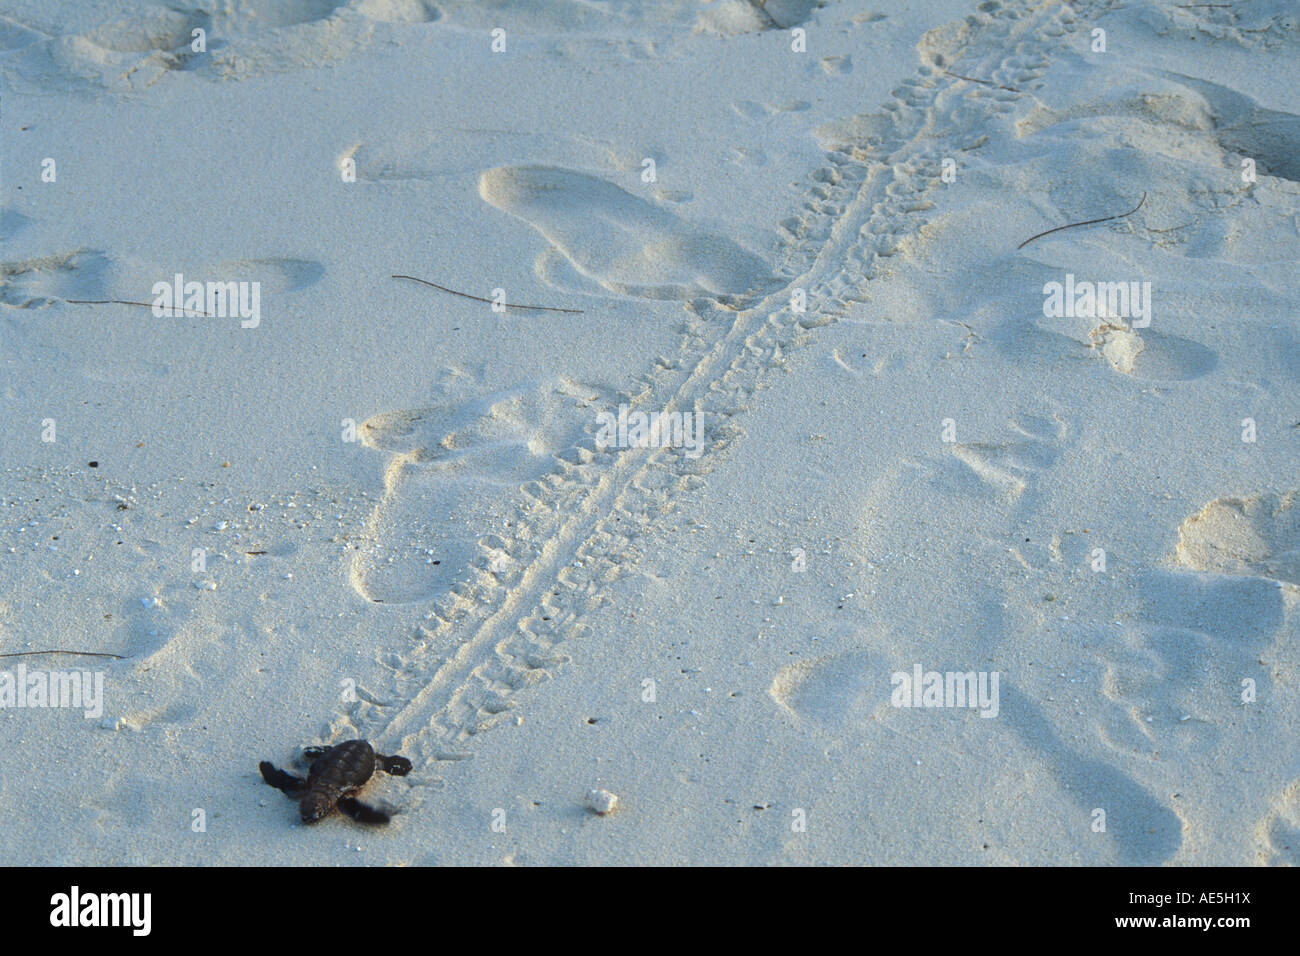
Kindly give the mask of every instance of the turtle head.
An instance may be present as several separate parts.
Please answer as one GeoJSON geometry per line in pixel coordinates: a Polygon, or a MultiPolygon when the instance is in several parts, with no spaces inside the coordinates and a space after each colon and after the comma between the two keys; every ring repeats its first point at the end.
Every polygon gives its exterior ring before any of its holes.
{"type": "Polygon", "coordinates": [[[337,798],[318,790],[311,790],[303,796],[300,805],[301,818],[304,823],[314,823],[329,814],[335,807],[337,798]]]}
{"type": "Polygon", "coordinates": [[[404,776],[410,773],[412,769],[412,764],[410,760],[404,757],[398,756],[381,757],[383,768],[388,774],[398,776],[404,776]]]}

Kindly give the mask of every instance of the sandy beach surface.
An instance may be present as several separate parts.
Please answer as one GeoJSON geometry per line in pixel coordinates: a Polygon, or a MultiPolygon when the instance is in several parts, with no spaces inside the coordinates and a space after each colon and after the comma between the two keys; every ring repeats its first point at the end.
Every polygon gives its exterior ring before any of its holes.
{"type": "Polygon", "coordinates": [[[0,0],[0,655],[0,701],[0,862],[11,864],[628,864],[1285,865],[1300,862],[1300,16],[1291,0],[1227,4],[939,0],[646,0],[280,0],[0,0]],[[338,813],[309,828],[257,771],[262,759],[302,774],[301,748],[356,738],[413,762],[409,776],[376,775],[361,798],[393,812],[388,826],[362,826],[338,813]]]}

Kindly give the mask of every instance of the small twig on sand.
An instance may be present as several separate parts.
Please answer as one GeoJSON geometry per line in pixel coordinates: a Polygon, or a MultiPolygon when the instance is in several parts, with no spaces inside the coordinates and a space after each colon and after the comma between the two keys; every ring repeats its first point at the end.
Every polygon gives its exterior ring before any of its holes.
{"type": "Polygon", "coordinates": [[[945,74],[956,78],[979,84],[993,86],[999,89],[1020,93],[1019,89],[1013,87],[997,84],[987,80],[984,80],[962,75],[951,71],[945,70],[945,74]]]}
{"type": "MultiPolygon", "coordinates": [[[[454,290],[430,281],[411,276],[394,274],[392,278],[414,281],[454,295],[489,304],[496,304],[493,300],[454,290]]],[[[540,306],[536,305],[518,305],[507,303],[502,303],[503,308],[546,311],[573,314],[582,314],[583,310],[540,306]]]]}
{"type": "Polygon", "coordinates": [[[1145,202],[1146,192],[1144,192],[1140,201],[1133,209],[1121,214],[1091,220],[1063,225],[1034,235],[1017,246],[1017,251],[1033,241],[1047,235],[1066,229],[1120,219],[1131,215],[1139,210],[1145,202]]]}
{"type": "Polygon", "coordinates": [[[106,657],[122,660],[126,659],[124,656],[105,652],[90,652],[70,650],[43,650],[41,651],[32,651],[0,654],[0,658],[63,654],[83,656],[106,657]]]}
{"type": "MultiPolygon", "coordinates": [[[[127,300],[85,300],[63,299],[64,303],[93,305],[104,304],[119,304],[143,307],[152,309],[156,306],[152,303],[146,303],[127,300]]],[[[185,312],[186,317],[199,317],[218,318],[219,316],[212,315],[201,310],[189,309],[179,309],[185,312]]],[[[178,310],[168,306],[169,311],[174,312],[178,310]]]]}

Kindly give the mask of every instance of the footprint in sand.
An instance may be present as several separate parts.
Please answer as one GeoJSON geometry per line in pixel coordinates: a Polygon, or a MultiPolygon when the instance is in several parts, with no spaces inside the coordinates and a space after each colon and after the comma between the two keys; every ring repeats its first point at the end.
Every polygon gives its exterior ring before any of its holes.
{"type": "Polygon", "coordinates": [[[1240,708],[1241,679],[1248,677],[1260,682],[1261,693],[1267,690],[1268,672],[1259,665],[1286,619],[1286,600],[1274,582],[1258,577],[1231,577],[1160,569],[1145,573],[1140,579],[1141,608],[1122,636],[1120,649],[1109,654],[1102,682],[1103,693],[1119,707],[1102,729],[1108,743],[1122,752],[1152,754],[1176,741],[1183,747],[1212,755],[1220,745],[1234,708],[1240,708]]]}
{"type": "Polygon", "coordinates": [[[1228,496],[1214,500],[1180,525],[1175,557],[1179,564],[1194,570],[1233,575],[1256,575],[1300,586],[1300,493],[1293,489],[1284,495],[1262,494],[1244,498],[1228,496]]]}
{"type": "MultiPolygon", "coordinates": [[[[1104,716],[1099,729],[1104,743],[1124,761],[1146,757],[1145,775],[1188,793],[1207,784],[1168,765],[1169,752],[1198,767],[1238,766],[1265,769],[1284,765],[1294,752],[1286,750],[1288,737],[1265,728],[1288,726],[1275,662],[1285,658],[1292,632],[1298,530],[1293,493],[1216,499],[1183,522],[1172,558],[1175,568],[1150,570],[1138,576],[1137,589],[1141,604],[1108,654],[1101,690],[1115,706],[1104,716]],[[1261,705],[1244,703],[1243,690],[1248,680],[1261,705]]],[[[1285,795],[1272,803],[1276,811],[1258,825],[1255,837],[1267,862],[1296,861],[1294,800],[1285,795]]],[[[1226,847],[1248,837],[1237,812],[1210,818],[1226,847]]],[[[1199,801],[1184,801],[1183,807],[1198,828],[1205,801],[1214,811],[1219,799],[1208,793],[1199,801]]],[[[1257,794],[1242,793],[1240,806],[1248,806],[1257,794]]]]}
{"type": "Polygon", "coordinates": [[[1095,808],[1105,809],[1107,830],[1096,837],[1108,839],[1118,856],[1118,862],[1127,865],[1153,866],[1166,862],[1178,852],[1183,842],[1183,822],[1174,810],[1119,767],[1094,759],[1074,747],[1061,736],[1053,722],[1038,706],[1009,682],[1001,684],[1001,701],[1008,725],[1036,752],[1048,770],[1061,786],[1063,793],[1078,806],[1081,821],[1087,819],[1095,808]]]}
{"type": "Polygon", "coordinates": [[[1078,345],[1086,346],[1096,358],[1104,359],[1118,373],[1138,379],[1162,382],[1187,381],[1202,377],[1217,368],[1220,356],[1214,350],[1185,337],[1147,327],[1136,327],[1120,316],[1100,315],[1095,317],[1050,319],[1039,317],[1028,328],[1018,319],[1009,319],[994,331],[992,339],[1005,354],[1015,355],[1022,360],[1057,361],[1063,356],[1079,353],[1078,345]]]}
{"type": "MultiPolygon", "coordinates": [[[[1079,808],[1079,820],[1087,820],[1097,806],[1107,809],[1108,825],[1106,836],[1119,863],[1151,866],[1167,861],[1182,845],[1182,822],[1175,812],[1120,768],[1094,759],[1065,741],[1049,717],[1034,703],[1006,680],[1001,683],[999,694],[1006,720],[989,724],[1008,727],[1025,742],[1061,787],[1061,792],[1079,808]]],[[[854,651],[791,664],[776,674],[768,693],[782,709],[801,723],[836,737],[857,732],[890,710],[891,667],[866,651],[854,651]]]]}
{"type": "Polygon", "coordinates": [[[355,7],[356,11],[366,17],[375,21],[406,24],[418,24],[435,22],[443,16],[435,0],[362,0],[355,7]]]}
{"type": "Polygon", "coordinates": [[[1288,617],[1287,585],[1300,584],[1300,508],[1296,508],[1297,491],[1215,499],[1180,525],[1172,558],[1176,568],[1148,570],[1140,578],[1141,610],[1127,640],[1128,650],[1113,661],[1104,684],[1107,696],[1126,705],[1141,736],[1150,740],[1159,729],[1189,717],[1204,717],[1207,722],[1225,707],[1237,704],[1240,678],[1258,673],[1260,657],[1288,617]]]}
{"type": "Polygon", "coordinates": [[[1154,751],[1173,735],[1189,743],[1192,736],[1200,737],[1200,747],[1213,747],[1228,709],[1240,706],[1241,679],[1254,678],[1265,692],[1269,676],[1260,663],[1286,622],[1289,602],[1283,586],[1300,584],[1300,508],[1295,507],[1296,491],[1284,495],[1266,494],[1246,498],[1226,497],[1214,500],[1181,524],[1173,556],[1178,569],[1149,571],[1141,580],[1143,603],[1136,625],[1126,634],[1126,648],[1109,663],[1102,687],[1107,696],[1121,707],[1128,720],[1110,722],[1105,733],[1115,747],[1142,752],[1154,751]]]}
{"type": "Polygon", "coordinates": [[[1259,862],[1268,865],[1300,866],[1300,780],[1294,780],[1272,802],[1271,811],[1257,828],[1256,838],[1261,847],[1259,862]]]}
{"type": "Polygon", "coordinates": [[[788,713],[832,733],[842,733],[871,719],[873,713],[888,702],[891,689],[889,668],[864,650],[844,653],[803,661],[785,667],[777,674],[769,688],[769,696],[788,713]]]}
{"type": "Polygon", "coordinates": [[[990,491],[1011,501],[1019,499],[1040,473],[1050,468],[1059,455],[1066,430],[1064,423],[1032,415],[1025,415],[1009,424],[1019,437],[1007,441],[954,443],[950,446],[953,457],[967,467],[970,475],[979,479],[980,484],[972,488],[978,495],[990,491]]]}
{"type": "Polygon", "coordinates": [[[149,303],[154,300],[153,283],[158,280],[169,281],[177,271],[189,280],[208,281],[257,281],[262,295],[276,295],[300,290],[317,282],[324,274],[324,266],[316,261],[282,257],[236,260],[194,267],[181,263],[161,265],[133,260],[113,260],[99,250],[79,250],[61,254],[26,260],[0,262],[0,304],[18,308],[41,308],[61,302],[111,299],[149,303]]]}
{"type": "Polygon", "coordinates": [[[522,485],[545,478],[557,465],[556,455],[575,445],[596,422],[598,391],[562,378],[422,408],[378,415],[361,424],[360,435],[366,446],[392,454],[384,477],[385,495],[371,516],[364,544],[353,561],[352,582],[359,594],[376,603],[399,603],[426,600],[447,592],[475,568],[504,573],[513,567],[511,540],[520,534],[519,509],[526,501],[522,485]]]}
{"type": "Polygon", "coordinates": [[[1064,540],[1045,506],[1053,489],[1050,479],[1059,457],[1066,452],[1071,440],[1072,425],[1055,413],[1050,416],[1021,413],[1007,423],[1007,431],[989,436],[992,440],[970,440],[959,423],[955,443],[936,442],[934,451],[927,457],[907,456],[885,471],[872,487],[863,514],[867,531],[859,543],[865,554],[912,553],[917,535],[929,536],[927,525],[934,513],[924,508],[899,509],[895,503],[958,499],[962,505],[945,513],[949,536],[962,536],[968,546],[988,548],[991,553],[1009,554],[1026,567],[1045,568],[1060,560],[1061,548],[1074,546],[1064,540]],[[880,513],[889,513],[888,521],[875,520],[880,513]]]}
{"type": "Polygon", "coordinates": [[[1218,366],[1218,356],[1214,351],[1189,339],[1170,334],[1132,327],[1121,318],[1101,319],[1089,335],[1090,346],[1101,353],[1114,370],[1123,374],[1155,381],[1181,381],[1199,378],[1218,366]]]}
{"type": "MultiPolygon", "coordinates": [[[[323,277],[326,268],[315,260],[304,260],[288,257],[266,257],[268,258],[234,260],[207,267],[201,273],[204,279],[214,278],[222,281],[227,277],[259,282],[262,295],[275,295],[288,292],[295,292],[314,284],[323,277]]],[[[197,270],[194,277],[199,277],[197,270]]]]}
{"type": "Polygon", "coordinates": [[[529,223],[551,243],[553,250],[542,255],[537,264],[538,276],[558,287],[592,289],[591,283],[615,293],[657,299],[685,299],[704,294],[727,299],[759,292],[774,282],[766,262],[725,237],[698,231],[667,210],[638,197],[605,180],[566,169],[536,166],[494,168],[483,173],[478,186],[483,200],[529,223]]]}
{"type": "Polygon", "coordinates": [[[939,486],[969,499],[979,509],[974,512],[976,534],[985,542],[1006,550],[1026,567],[1045,568],[1053,561],[1060,540],[1043,523],[1044,496],[1050,493],[1050,482],[1045,482],[1066,445],[1070,430],[1068,424],[1058,417],[1023,414],[1008,423],[1013,435],[1000,441],[962,442],[944,446],[952,456],[938,464],[939,486]]]}
{"type": "Polygon", "coordinates": [[[95,250],[79,250],[74,252],[34,259],[0,263],[0,303],[17,308],[40,308],[68,299],[106,299],[112,263],[102,252],[95,250]]]}

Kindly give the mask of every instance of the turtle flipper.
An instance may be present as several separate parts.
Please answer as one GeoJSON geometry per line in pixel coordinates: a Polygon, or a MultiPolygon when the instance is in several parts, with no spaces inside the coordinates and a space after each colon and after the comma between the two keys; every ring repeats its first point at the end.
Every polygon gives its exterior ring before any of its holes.
{"type": "Polygon", "coordinates": [[[397,756],[386,756],[381,754],[377,754],[378,760],[382,769],[390,775],[399,776],[404,776],[410,773],[412,766],[411,761],[405,757],[397,756]]]}
{"type": "Polygon", "coordinates": [[[338,802],[338,808],[354,820],[361,823],[372,824],[387,824],[391,818],[389,813],[363,803],[352,797],[343,797],[338,802]]]}
{"type": "Polygon", "coordinates": [[[269,762],[264,761],[259,764],[259,769],[264,780],[268,784],[280,790],[287,795],[297,797],[305,791],[307,784],[306,780],[279,769],[269,762]]]}

